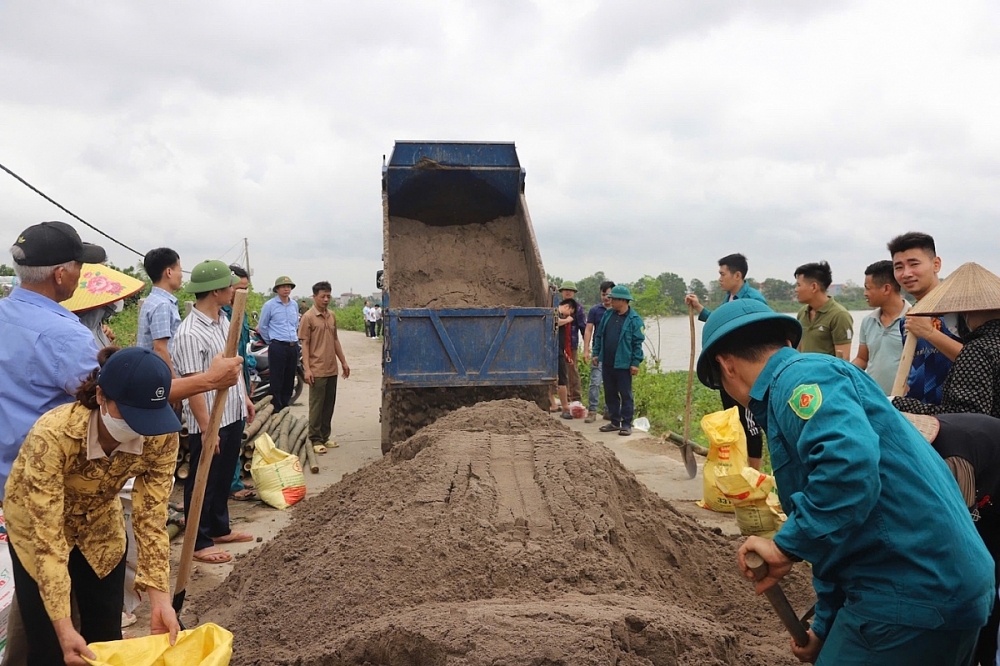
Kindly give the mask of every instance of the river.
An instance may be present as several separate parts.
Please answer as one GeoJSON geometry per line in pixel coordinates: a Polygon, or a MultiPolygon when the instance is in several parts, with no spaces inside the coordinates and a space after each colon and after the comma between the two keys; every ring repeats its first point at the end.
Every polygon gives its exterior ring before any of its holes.
{"type": "MultiPolygon", "coordinates": [[[[661,367],[663,371],[688,370],[690,351],[690,339],[688,318],[684,316],[646,318],[647,360],[650,355],[650,348],[656,350],[657,338],[659,339],[659,355],[661,359],[661,367]]],[[[856,355],[858,347],[857,337],[860,332],[861,321],[871,311],[850,311],[854,321],[854,337],[851,358],[856,355]]],[[[696,320],[696,354],[700,353],[703,323],[696,320]]]]}

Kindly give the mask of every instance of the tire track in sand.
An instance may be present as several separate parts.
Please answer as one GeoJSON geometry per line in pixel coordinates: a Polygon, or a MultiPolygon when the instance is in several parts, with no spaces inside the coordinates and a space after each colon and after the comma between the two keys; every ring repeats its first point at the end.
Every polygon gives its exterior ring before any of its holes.
{"type": "Polygon", "coordinates": [[[498,508],[497,527],[510,532],[518,540],[524,541],[531,537],[550,536],[553,532],[553,517],[540,487],[535,478],[535,448],[533,438],[529,435],[503,435],[490,433],[489,437],[490,473],[496,485],[498,508]]]}

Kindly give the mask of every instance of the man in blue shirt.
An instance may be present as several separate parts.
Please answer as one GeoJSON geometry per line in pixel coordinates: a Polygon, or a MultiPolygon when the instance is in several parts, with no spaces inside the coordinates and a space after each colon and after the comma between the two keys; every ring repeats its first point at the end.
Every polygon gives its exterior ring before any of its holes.
{"type": "MultiPolygon", "coordinates": [[[[738,252],[726,256],[718,260],[719,286],[726,293],[725,302],[743,299],[752,299],[766,304],[765,297],[746,282],[748,263],[746,257],[738,252]]],[[[755,422],[752,414],[730,396],[723,390],[719,390],[723,409],[737,407],[747,441],[748,464],[755,469],[759,470],[762,464],[763,436],[761,429],[755,422]]],[[[707,322],[712,311],[700,303],[697,295],[690,294],[685,297],[685,304],[694,309],[700,321],[707,322]]]]}
{"type": "MultiPolygon", "coordinates": [[[[598,405],[602,383],[603,366],[600,358],[591,358],[591,351],[594,332],[611,304],[610,290],[617,285],[611,281],[605,281],[600,284],[601,301],[590,309],[587,316],[584,337],[584,362],[592,365],[588,393],[588,413],[584,423],[592,423],[596,421],[598,405]]],[[[606,403],[603,410],[607,412],[606,403]]]]}
{"type": "MultiPolygon", "coordinates": [[[[907,382],[907,391],[904,397],[935,405],[941,403],[944,381],[963,346],[961,336],[968,331],[961,331],[957,314],[936,317],[908,316],[900,323],[904,345],[906,335],[912,334],[917,336],[918,340],[907,382]]],[[[908,232],[891,240],[887,246],[892,258],[894,275],[898,283],[919,302],[941,282],[938,276],[942,264],[941,259],[937,254],[934,239],[929,235],[917,232],[908,232]]]]}
{"type": "Polygon", "coordinates": [[[177,252],[169,248],[158,248],[148,251],[143,260],[143,266],[152,283],[152,289],[140,308],[136,342],[137,346],[151,349],[165,361],[176,377],[176,371],[172,356],[174,338],[181,322],[177,299],[173,294],[182,287],[183,276],[180,259],[177,252]]]}
{"type": "Polygon", "coordinates": [[[264,304],[260,316],[257,330],[261,337],[268,345],[268,353],[272,402],[275,412],[279,411],[289,405],[293,391],[299,356],[298,328],[299,320],[299,305],[289,297],[295,286],[289,277],[281,276],[275,282],[273,289],[275,296],[264,304]]]}
{"type": "Polygon", "coordinates": [[[915,429],[885,398],[877,383],[853,364],[827,355],[798,353],[795,348],[802,334],[801,324],[750,299],[721,305],[703,329],[703,350],[698,362],[698,378],[708,387],[726,389],[766,430],[781,505],[789,518],[772,540],[749,536],[738,551],[738,563],[749,579],[754,577],[745,564],[745,553],[755,551],[768,563],[769,574],[756,585],[758,594],[777,583],[799,559],[810,562],[817,596],[816,614],[806,646],[791,648],[798,659],[827,666],[836,664],[970,666],[980,628],[985,624],[996,596],[992,558],[975,529],[959,488],[943,460],[915,429]]]}

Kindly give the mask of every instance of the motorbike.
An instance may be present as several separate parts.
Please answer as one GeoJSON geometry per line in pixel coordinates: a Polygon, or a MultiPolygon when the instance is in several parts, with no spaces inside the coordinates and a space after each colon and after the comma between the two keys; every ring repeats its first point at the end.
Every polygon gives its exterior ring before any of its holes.
{"type": "MultiPolygon", "coordinates": [[[[254,388],[251,399],[255,402],[270,394],[270,377],[268,357],[268,346],[259,336],[255,330],[251,329],[251,339],[247,347],[247,353],[252,354],[256,360],[256,368],[251,371],[251,378],[254,388]]],[[[304,368],[300,354],[295,376],[290,404],[294,404],[301,396],[305,385],[304,368]]]]}

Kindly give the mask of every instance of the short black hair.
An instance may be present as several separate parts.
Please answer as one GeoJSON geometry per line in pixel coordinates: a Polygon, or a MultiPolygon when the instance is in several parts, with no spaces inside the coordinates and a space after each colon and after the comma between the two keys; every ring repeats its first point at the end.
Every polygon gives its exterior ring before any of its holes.
{"type": "Polygon", "coordinates": [[[331,284],[327,281],[319,281],[312,286],[312,292],[314,296],[318,295],[322,291],[327,291],[332,292],[332,288],[331,284]]]}
{"type": "Polygon", "coordinates": [[[229,265],[230,270],[237,278],[245,278],[249,280],[249,275],[246,269],[236,264],[229,265]]]}
{"type": "Polygon", "coordinates": [[[601,294],[615,287],[617,285],[612,281],[605,281],[600,283],[599,290],[601,294]]]}
{"type": "Polygon", "coordinates": [[[825,260],[820,262],[809,263],[799,266],[794,273],[795,278],[801,275],[804,279],[816,282],[820,285],[823,291],[827,291],[832,283],[832,271],[829,265],[825,260]]]}
{"type": "Polygon", "coordinates": [[[898,253],[913,249],[921,249],[927,251],[932,258],[937,257],[935,243],[933,237],[927,234],[919,232],[907,232],[894,238],[886,244],[891,257],[898,253]]]}
{"type": "Polygon", "coordinates": [[[725,266],[733,273],[737,272],[741,273],[742,279],[746,280],[748,269],[748,264],[745,256],[740,253],[735,253],[726,256],[718,260],[718,264],[720,267],[725,266]]]}
{"type": "Polygon", "coordinates": [[[578,307],[578,302],[573,298],[567,298],[560,301],[559,305],[571,305],[575,312],[578,307]]]}
{"type": "Polygon", "coordinates": [[[172,267],[178,263],[180,258],[178,253],[170,248],[163,247],[151,250],[147,252],[143,259],[143,265],[146,273],[154,284],[161,280],[166,269],[172,267]]]}
{"type": "Polygon", "coordinates": [[[891,285],[896,292],[900,291],[900,286],[894,276],[893,263],[888,260],[883,260],[872,263],[865,270],[865,276],[871,276],[874,284],[878,286],[891,285]]]}

